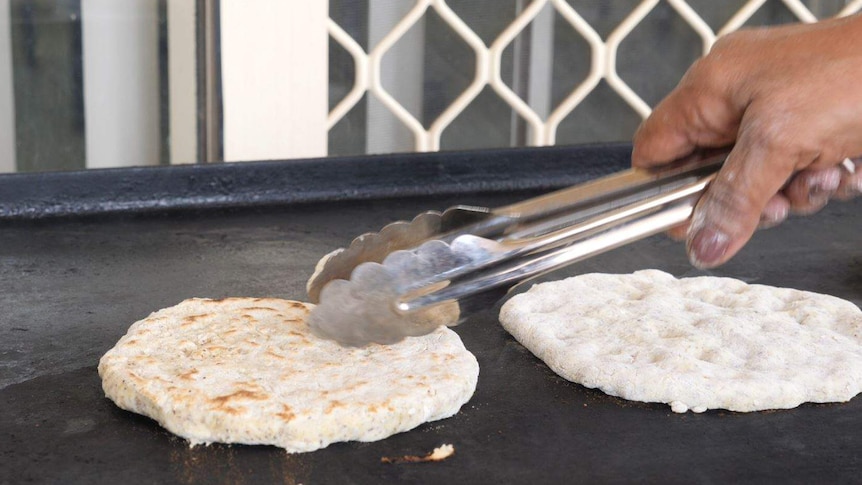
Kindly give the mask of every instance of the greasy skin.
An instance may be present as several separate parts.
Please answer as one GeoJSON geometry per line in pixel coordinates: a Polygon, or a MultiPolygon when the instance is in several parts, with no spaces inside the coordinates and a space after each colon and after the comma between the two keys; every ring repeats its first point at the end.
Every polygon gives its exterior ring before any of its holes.
{"type": "Polygon", "coordinates": [[[689,257],[694,265],[703,268],[719,266],[736,254],[758,228],[781,223],[789,213],[810,214],[822,208],[831,198],[849,199],[862,191],[862,15],[820,22],[740,31],[720,38],[708,55],[694,63],[678,85],[658,106],[635,134],[632,161],[637,168],[661,165],[703,147],[735,146],[719,174],[700,201],[689,224],[670,231],[672,236],[686,239],[689,257]]]}

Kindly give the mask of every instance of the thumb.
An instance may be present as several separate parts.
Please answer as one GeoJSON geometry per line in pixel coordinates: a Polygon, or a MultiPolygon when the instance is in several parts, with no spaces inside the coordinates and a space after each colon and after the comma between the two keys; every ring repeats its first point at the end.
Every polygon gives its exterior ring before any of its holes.
{"type": "Polygon", "coordinates": [[[747,143],[741,139],[730,153],[724,165],[696,206],[687,235],[687,249],[691,263],[698,268],[709,268],[721,265],[734,256],[749,240],[759,224],[762,212],[772,198],[792,175],[794,165],[788,155],[766,148],[777,144],[747,143]]]}
{"type": "Polygon", "coordinates": [[[689,154],[697,148],[727,146],[735,140],[744,109],[733,102],[733,97],[726,92],[727,86],[716,86],[716,81],[704,77],[712,71],[703,68],[702,59],[686,74],[678,87],[659,103],[650,115],[639,127],[634,136],[632,159],[633,166],[642,168],[665,164],[689,154]]]}
{"type": "Polygon", "coordinates": [[[657,106],[650,115],[638,128],[633,139],[632,166],[643,168],[663,164],[682,157],[692,152],[696,147],[689,132],[692,125],[686,117],[687,110],[683,109],[682,105],[689,101],[678,91],[674,91],[657,106]]]}

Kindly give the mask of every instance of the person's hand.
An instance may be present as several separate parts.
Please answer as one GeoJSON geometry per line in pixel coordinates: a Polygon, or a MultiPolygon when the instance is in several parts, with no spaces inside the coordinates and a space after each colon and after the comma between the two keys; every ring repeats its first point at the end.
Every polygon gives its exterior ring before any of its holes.
{"type": "Polygon", "coordinates": [[[739,251],[757,228],[781,223],[790,211],[806,215],[823,207],[831,197],[850,198],[862,190],[862,15],[810,24],[739,31],[720,38],[708,55],[693,64],[676,88],[656,108],[635,134],[632,161],[635,167],[658,166],[683,156],[700,147],[735,145],[720,172],[700,200],[689,225],[671,230],[671,236],[686,237],[689,258],[696,267],[707,268],[723,264],[739,251]],[[849,159],[855,159],[856,174],[850,172],[854,165],[849,159]]]}

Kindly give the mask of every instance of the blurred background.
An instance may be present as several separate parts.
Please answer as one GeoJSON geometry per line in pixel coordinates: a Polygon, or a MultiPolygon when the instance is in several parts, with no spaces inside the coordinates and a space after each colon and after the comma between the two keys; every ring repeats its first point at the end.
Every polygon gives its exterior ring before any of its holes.
{"type": "Polygon", "coordinates": [[[648,111],[673,88],[688,66],[710,48],[716,37],[738,28],[822,19],[862,10],[860,0],[419,0],[336,0],[310,2],[301,0],[0,0],[0,172],[26,172],[111,167],[317,157],[420,151],[627,141],[648,111]]]}

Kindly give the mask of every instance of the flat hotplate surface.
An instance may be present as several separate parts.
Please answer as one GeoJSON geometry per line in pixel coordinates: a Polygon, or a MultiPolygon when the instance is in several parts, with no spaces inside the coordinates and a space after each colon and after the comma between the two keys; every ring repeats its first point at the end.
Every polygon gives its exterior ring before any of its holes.
{"type": "MultiPolygon", "coordinates": [[[[103,396],[95,365],[135,320],[189,297],[268,296],[303,300],[305,283],[319,257],[356,236],[427,209],[440,209],[458,203],[498,206],[534,194],[430,197],[299,205],[263,209],[188,211],[170,215],[116,216],[0,223],[0,483],[41,482],[68,483],[536,483],[647,482],[788,482],[857,481],[862,470],[862,404],[858,398],[846,404],[804,405],[794,410],[740,414],[713,410],[702,414],[673,414],[665,404],[636,404],[561,380],[499,327],[495,308],[456,327],[468,349],[477,356],[481,368],[477,392],[457,415],[375,443],[339,443],[317,452],[290,455],[275,447],[215,445],[191,448],[150,420],[118,409],[103,396]],[[456,455],[441,463],[392,465],[380,463],[381,457],[425,453],[446,442],[455,445],[456,455]]],[[[833,204],[816,216],[796,219],[760,234],[733,262],[709,274],[827,293],[862,304],[862,201],[833,204]]],[[[689,267],[680,244],[659,235],[558,272],[553,278],[588,272],[626,272],[653,267],[681,276],[705,274],[689,267]]]]}

